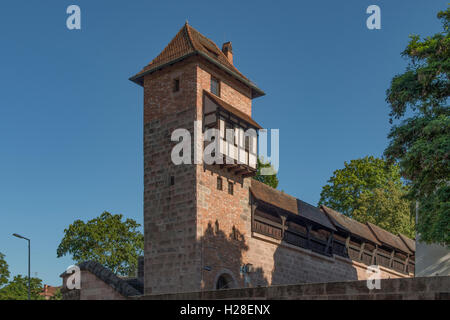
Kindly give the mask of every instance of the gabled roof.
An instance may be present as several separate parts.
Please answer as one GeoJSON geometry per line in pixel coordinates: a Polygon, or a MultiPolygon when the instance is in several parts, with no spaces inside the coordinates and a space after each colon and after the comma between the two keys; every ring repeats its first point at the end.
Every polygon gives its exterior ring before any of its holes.
{"type": "Polygon", "coordinates": [[[316,223],[331,230],[336,231],[336,229],[330,222],[324,213],[317,208],[307,203],[289,195],[279,191],[261,182],[252,179],[250,190],[253,196],[257,199],[268,204],[316,223]]]}
{"type": "Polygon", "coordinates": [[[397,249],[405,253],[409,253],[409,254],[413,253],[405,244],[399,237],[373,224],[368,222],[367,224],[375,235],[378,240],[383,244],[395,249],[397,249]]]}
{"type": "Polygon", "coordinates": [[[259,129],[263,128],[254,120],[249,116],[243,112],[232,106],[221,99],[215,95],[205,90],[203,90],[204,94],[214,102],[221,107],[227,111],[233,114],[237,117],[243,120],[249,124],[259,129]]]}
{"type": "Polygon", "coordinates": [[[185,59],[191,56],[196,55],[201,56],[218,67],[243,83],[252,89],[252,98],[258,97],[266,94],[239,71],[228,59],[222,51],[217,46],[213,41],[204,36],[186,22],[185,24],[162,52],[137,74],[130,78],[131,81],[141,85],[143,84],[143,76],[158,70],[164,67],[185,59]]]}
{"type": "Polygon", "coordinates": [[[359,222],[348,217],[322,204],[321,208],[327,215],[336,227],[355,235],[360,238],[368,240],[375,244],[380,245],[381,244],[374,235],[367,225],[359,222]]]}

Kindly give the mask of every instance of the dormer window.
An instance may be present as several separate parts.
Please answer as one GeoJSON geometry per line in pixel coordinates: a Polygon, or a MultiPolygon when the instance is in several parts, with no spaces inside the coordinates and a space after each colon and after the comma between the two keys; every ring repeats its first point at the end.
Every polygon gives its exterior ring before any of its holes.
{"type": "Polygon", "coordinates": [[[213,77],[211,77],[211,81],[210,92],[216,95],[216,96],[220,96],[220,84],[219,80],[213,77]]]}

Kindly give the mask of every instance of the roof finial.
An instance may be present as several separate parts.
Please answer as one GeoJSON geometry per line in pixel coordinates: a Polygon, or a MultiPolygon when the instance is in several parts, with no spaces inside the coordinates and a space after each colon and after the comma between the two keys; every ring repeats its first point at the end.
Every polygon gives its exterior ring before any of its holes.
{"type": "Polygon", "coordinates": [[[188,25],[188,19],[186,17],[185,25],[188,25]]]}

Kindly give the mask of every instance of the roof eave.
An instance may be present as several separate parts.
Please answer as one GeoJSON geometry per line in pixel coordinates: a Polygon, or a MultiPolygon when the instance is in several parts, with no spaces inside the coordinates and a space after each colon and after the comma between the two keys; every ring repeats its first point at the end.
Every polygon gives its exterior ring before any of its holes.
{"type": "Polygon", "coordinates": [[[236,78],[252,89],[252,99],[255,98],[260,97],[265,95],[265,92],[256,86],[255,84],[239,75],[239,74],[231,70],[212,58],[205,53],[201,52],[197,53],[204,58],[232,76],[236,78]]]}
{"type": "Polygon", "coordinates": [[[147,75],[157,71],[174,64],[190,57],[197,54],[198,53],[194,51],[184,55],[165,63],[155,67],[149,69],[144,72],[137,73],[137,74],[129,78],[129,80],[139,85],[143,86],[143,77],[147,75]]]}
{"type": "Polygon", "coordinates": [[[306,221],[313,224],[318,225],[329,231],[331,231],[336,232],[337,230],[331,222],[329,226],[322,224],[321,222],[315,221],[304,216],[299,213],[295,213],[289,210],[282,208],[270,203],[263,200],[256,196],[250,187],[250,191],[254,198],[266,205],[271,206],[269,207],[274,207],[284,212],[292,217],[298,218],[306,221]]]}
{"type": "Polygon", "coordinates": [[[129,78],[130,81],[134,82],[139,85],[143,86],[143,77],[154,72],[171,65],[183,60],[189,57],[197,54],[201,56],[219,68],[226,72],[246,85],[251,88],[252,92],[252,99],[266,95],[265,92],[259,88],[252,82],[244,78],[237,73],[224,66],[210,57],[206,54],[200,51],[194,51],[175,59],[154,68],[152,68],[144,72],[135,75],[129,78]]]}

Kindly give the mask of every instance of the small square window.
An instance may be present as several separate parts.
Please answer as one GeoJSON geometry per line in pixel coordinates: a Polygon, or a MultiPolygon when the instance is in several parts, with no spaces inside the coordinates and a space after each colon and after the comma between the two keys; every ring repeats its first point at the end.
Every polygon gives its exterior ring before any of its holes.
{"type": "Polygon", "coordinates": [[[178,92],[180,88],[180,81],[177,77],[177,79],[174,79],[173,86],[173,92],[178,92]]]}
{"type": "Polygon", "coordinates": [[[229,182],[228,185],[228,193],[231,195],[233,195],[233,188],[234,186],[232,182],[229,182]]]}
{"type": "Polygon", "coordinates": [[[210,92],[216,95],[216,96],[220,96],[220,85],[219,80],[213,77],[211,77],[211,81],[210,92]]]}
{"type": "Polygon", "coordinates": [[[218,177],[217,180],[217,188],[218,190],[222,190],[223,188],[222,178],[218,177]]]}

